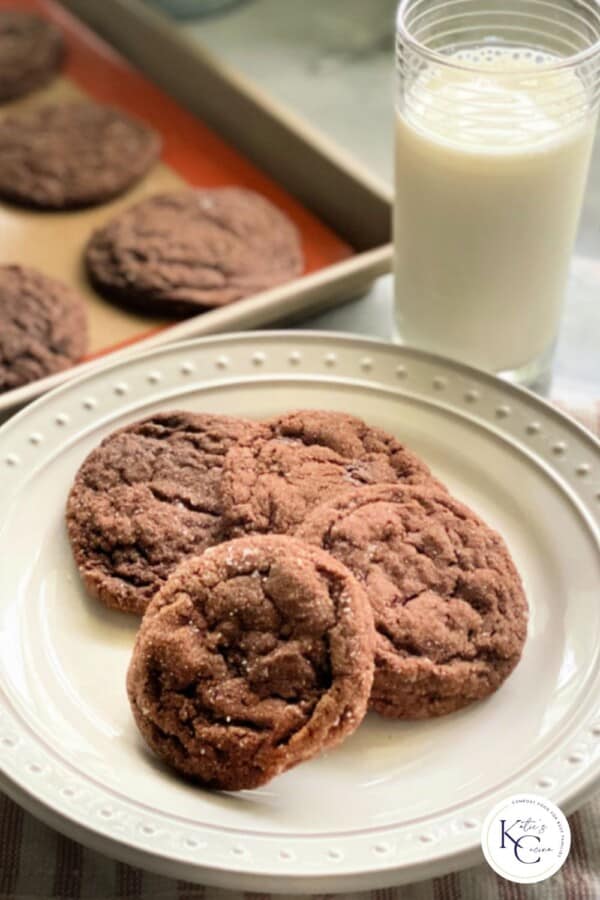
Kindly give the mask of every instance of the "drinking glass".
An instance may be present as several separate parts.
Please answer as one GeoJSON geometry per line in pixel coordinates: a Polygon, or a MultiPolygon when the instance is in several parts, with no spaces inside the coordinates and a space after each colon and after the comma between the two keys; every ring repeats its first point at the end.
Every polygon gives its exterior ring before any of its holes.
{"type": "Polygon", "coordinates": [[[397,17],[396,176],[395,215],[395,312],[400,340],[458,359],[522,383],[534,383],[549,369],[558,328],[594,137],[600,92],[600,6],[586,0],[402,0],[397,17]]]}

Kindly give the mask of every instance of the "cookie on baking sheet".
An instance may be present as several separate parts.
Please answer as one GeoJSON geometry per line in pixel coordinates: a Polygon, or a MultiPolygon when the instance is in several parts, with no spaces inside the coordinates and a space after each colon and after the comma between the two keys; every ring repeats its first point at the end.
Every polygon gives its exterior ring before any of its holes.
{"type": "Polygon", "coordinates": [[[232,449],[225,462],[222,486],[224,512],[231,536],[260,532],[292,533],[314,507],[350,487],[373,483],[396,482],[419,483],[433,479],[428,467],[394,437],[350,415],[333,411],[303,410],[279,416],[267,422],[247,446],[232,449]]]}
{"type": "Polygon", "coordinates": [[[494,692],[517,665],[526,638],[528,611],[521,580],[502,538],[468,508],[437,488],[388,485],[360,488],[317,508],[297,532],[298,537],[324,548],[347,566],[366,588],[374,613],[376,631],[375,674],[370,707],[385,715],[401,718],[424,718],[452,712],[494,692]]]}
{"type": "Polygon", "coordinates": [[[83,356],[87,347],[87,322],[84,301],[71,287],[32,268],[16,265],[1,265],[0,270],[0,393],[22,386],[43,377],[63,370],[71,366],[83,356]]]}
{"type": "Polygon", "coordinates": [[[5,102],[27,94],[48,82],[58,70],[64,53],[64,44],[61,32],[52,23],[33,14],[16,9],[0,9],[0,102],[5,102]]]}
{"type": "Polygon", "coordinates": [[[270,535],[245,538],[222,544],[182,563],[153,600],[141,624],[127,678],[128,693],[136,722],[147,743],[168,765],[203,785],[228,790],[258,787],[293,766],[335,746],[358,727],[365,713],[373,676],[373,626],[371,609],[363,590],[347,569],[325,552],[287,537],[270,535]]]}
{"type": "Polygon", "coordinates": [[[255,426],[252,422],[224,416],[175,411],[158,413],[110,434],[86,459],[77,473],[67,504],[67,524],[74,556],[82,578],[89,592],[107,606],[127,612],[142,614],[154,594],[178,563],[189,553],[200,553],[209,546],[223,539],[219,485],[224,456],[232,445],[252,436],[255,426]]]}
{"type": "Polygon", "coordinates": [[[75,208],[101,203],[123,192],[145,174],[159,156],[161,143],[156,132],[143,123],[112,107],[84,101],[42,106],[24,114],[7,116],[0,121],[0,197],[28,206],[59,210],[75,208]]]}
{"type": "Polygon", "coordinates": [[[290,280],[303,272],[303,260],[299,233],[288,217],[258,193],[240,188],[228,187],[219,189],[187,190],[153,196],[142,201],[118,216],[93,234],[86,251],[86,262],[91,281],[102,294],[126,305],[161,314],[172,315],[192,314],[205,307],[218,307],[290,280]]]}

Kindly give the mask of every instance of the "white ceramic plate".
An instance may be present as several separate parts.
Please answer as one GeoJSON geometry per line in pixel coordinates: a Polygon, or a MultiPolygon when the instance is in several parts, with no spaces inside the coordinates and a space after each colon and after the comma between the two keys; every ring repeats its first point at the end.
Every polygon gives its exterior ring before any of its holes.
{"type": "Polygon", "coordinates": [[[0,430],[0,687],[0,755],[3,789],[47,822],[103,852],[172,875],[226,887],[280,891],[336,891],[399,884],[479,861],[479,826],[491,806],[508,793],[541,792],[570,811],[598,784],[600,773],[600,449],[593,437],[535,397],[461,365],[383,343],[327,334],[275,332],[214,338],[168,347],[95,372],[37,401],[0,430]],[[495,696],[458,714],[430,722],[394,723],[372,715],[339,750],[287,773],[261,790],[234,795],[209,793],[178,780],[145,750],[130,717],[123,684],[136,623],[89,600],[80,587],[65,534],[62,512],[70,483],[82,459],[109,431],[158,409],[173,407],[264,416],[299,406],[347,410],[393,432],[422,455],[451,488],[505,535],[526,584],[532,618],[524,656],[515,673],[495,696]]]}

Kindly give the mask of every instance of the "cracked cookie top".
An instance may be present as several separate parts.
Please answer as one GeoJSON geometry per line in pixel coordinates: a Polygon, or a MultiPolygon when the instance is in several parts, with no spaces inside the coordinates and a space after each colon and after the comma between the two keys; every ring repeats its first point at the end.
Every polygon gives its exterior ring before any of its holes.
{"type": "Polygon", "coordinates": [[[198,553],[224,538],[219,487],[223,460],[231,445],[250,438],[258,426],[254,422],[224,416],[183,412],[168,412],[157,414],[112,433],[86,459],[77,473],[67,504],[67,523],[74,556],[84,582],[91,594],[109,607],[142,614],[151,598],[179,562],[189,553],[198,553]]]}
{"type": "Polygon", "coordinates": [[[375,675],[370,706],[381,713],[400,718],[421,718],[448,713],[492,693],[510,673],[520,658],[527,629],[527,606],[521,581],[504,541],[471,510],[437,488],[385,485],[352,490],[315,510],[297,532],[297,537],[323,548],[348,567],[366,589],[374,614],[376,633],[375,675]]]}
{"type": "Polygon", "coordinates": [[[224,513],[231,536],[261,532],[292,533],[316,506],[354,486],[392,482],[420,483],[433,478],[427,466],[391,435],[350,415],[333,411],[303,410],[279,416],[268,421],[246,446],[232,449],[225,460],[222,484],[224,513]]]}
{"type": "Polygon", "coordinates": [[[86,251],[86,263],[91,279],[100,292],[124,304],[167,315],[193,314],[203,307],[218,307],[290,280],[303,272],[303,259],[299,232],[287,216],[262,196],[250,190],[228,187],[215,189],[187,190],[152,196],[130,208],[93,234],[86,251]]]}
{"type": "Polygon", "coordinates": [[[163,760],[183,774],[207,786],[231,790],[257,787],[293,766],[340,742],[360,724],[366,710],[373,674],[373,617],[365,593],[349,571],[327,553],[285,536],[251,536],[222,544],[182,563],[153,600],[142,622],[126,681],[135,721],[148,744],[163,760]]]}
{"type": "Polygon", "coordinates": [[[17,265],[0,266],[0,393],[29,383],[47,375],[66,369],[81,358],[87,347],[87,321],[84,301],[72,288],[31,268],[17,265]]]}
{"type": "Polygon", "coordinates": [[[87,101],[43,105],[18,115],[8,115],[0,121],[0,196],[14,202],[43,209],[72,209],[100,203],[120,194],[145,174],[159,156],[161,144],[158,134],[144,123],[117,109],[87,101]]]}

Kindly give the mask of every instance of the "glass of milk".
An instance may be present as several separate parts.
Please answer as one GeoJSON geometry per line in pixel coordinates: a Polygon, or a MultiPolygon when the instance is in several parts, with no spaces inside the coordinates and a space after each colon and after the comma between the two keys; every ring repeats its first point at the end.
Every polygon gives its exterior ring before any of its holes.
{"type": "Polygon", "coordinates": [[[593,143],[600,92],[600,7],[596,0],[402,0],[397,23],[397,71],[395,243],[395,307],[400,340],[497,373],[521,383],[534,383],[548,371],[552,358],[593,143]]]}

